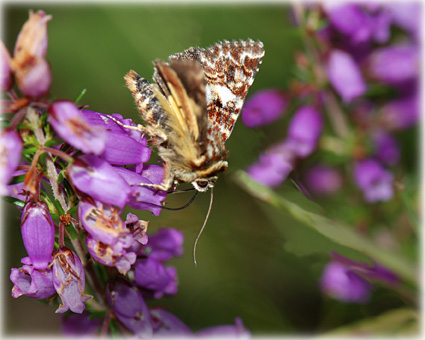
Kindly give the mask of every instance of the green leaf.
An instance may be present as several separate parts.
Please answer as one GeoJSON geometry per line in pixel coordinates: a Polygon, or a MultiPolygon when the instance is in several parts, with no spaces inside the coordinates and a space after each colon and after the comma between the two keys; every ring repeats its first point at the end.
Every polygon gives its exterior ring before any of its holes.
{"type": "Polygon", "coordinates": [[[2,196],[2,199],[5,201],[15,205],[16,206],[20,208],[23,208],[25,206],[25,202],[16,198],[9,196],[2,196]]]}
{"type": "Polygon", "coordinates": [[[258,183],[253,180],[243,171],[238,171],[235,175],[235,179],[240,186],[253,196],[269,204],[282,211],[287,213],[300,222],[333,241],[342,245],[356,250],[364,254],[385,266],[409,282],[417,285],[417,270],[415,266],[408,261],[400,254],[389,252],[372,242],[367,238],[358,234],[349,226],[329,219],[323,216],[308,211],[288,200],[276,194],[273,190],[258,183]]]}
{"type": "Polygon", "coordinates": [[[88,89],[83,89],[80,94],[79,94],[75,100],[75,103],[78,103],[82,98],[85,94],[87,90],[88,89]]]}
{"type": "Polygon", "coordinates": [[[23,175],[15,176],[9,184],[12,185],[12,184],[16,184],[24,182],[26,174],[25,176],[25,174],[23,175]]]}
{"type": "Polygon", "coordinates": [[[65,227],[69,235],[73,240],[77,240],[78,238],[78,234],[75,225],[71,222],[72,223],[66,226],[65,227]]]}
{"type": "Polygon", "coordinates": [[[333,330],[321,335],[324,336],[356,336],[361,335],[371,337],[369,336],[400,335],[419,335],[419,322],[418,312],[414,310],[406,308],[392,310],[375,317],[363,320],[333,330]]]}

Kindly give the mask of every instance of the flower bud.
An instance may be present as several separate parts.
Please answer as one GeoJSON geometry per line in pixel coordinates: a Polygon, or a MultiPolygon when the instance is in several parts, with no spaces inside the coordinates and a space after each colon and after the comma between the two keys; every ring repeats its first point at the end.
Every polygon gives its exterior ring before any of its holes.
{"type": "Polygon", "coordinates": [[[56,290],[61,299],[62,303],[56,311],[56,313],[64,313],[69,309],[75,313],[82,313],[85,308],[84,302],[92,298],[91,296],[84,294],[85,286],[85,280],[84,269],[80,260],[77,255],[67,248],[61,248],[54,254],[53,265],[53,282],[56,290]]]}
{"type": "Polygon", "coordinates": [[[55,234],[54,224],[49,212],[47,205],[43,202],[30,201],[25,205],[21,222],[21,229],[24,245],[33,265],[37,269],[42,270],[46,269],[51,259],[54,246],[55,234]]]}

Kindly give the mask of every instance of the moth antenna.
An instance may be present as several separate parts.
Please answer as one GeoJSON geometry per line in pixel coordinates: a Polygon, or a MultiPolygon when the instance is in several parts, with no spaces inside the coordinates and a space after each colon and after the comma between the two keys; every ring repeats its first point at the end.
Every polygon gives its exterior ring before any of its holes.
{"type": "Polygon", "coordinates": [[[201,235],[202,234],[207,222],[211,211],[213,200],[213,188],[211,188],[210,202],[207,214],[202,227],[201,228],[195,240],[193,250],[193,256],[195,267],[197,267],[196,254],[196,250],[197,244],[201,235]]]}

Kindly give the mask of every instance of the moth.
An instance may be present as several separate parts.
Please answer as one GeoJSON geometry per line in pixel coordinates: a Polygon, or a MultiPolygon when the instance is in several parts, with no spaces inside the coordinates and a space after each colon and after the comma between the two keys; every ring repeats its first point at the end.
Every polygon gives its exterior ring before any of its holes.
{"type": "Polygon", "coordinates": [[[225,142],[230,136],[241,109],[248,90],[252,84],[264,56],[263,42],[248,40],[244,41],[222,41],[206,49],[195,47],[170,56],[167,62],[155,60],[153,80],[157,84],[152,84],[132,70],[125,75],[125,82],[131,92],[137,107],[146,125],[139,126],[140,130],[150,137],[150,141],[158,150],[158,154],[164,162],[164,177],[161,184],[145,184],[145,186],[167,191],[181,183],[191,183],[198,192],[204,192],[214,187],[219,173],[225,171],[229,165],[225,159],[230,155],[225,146],[225,142]]]}

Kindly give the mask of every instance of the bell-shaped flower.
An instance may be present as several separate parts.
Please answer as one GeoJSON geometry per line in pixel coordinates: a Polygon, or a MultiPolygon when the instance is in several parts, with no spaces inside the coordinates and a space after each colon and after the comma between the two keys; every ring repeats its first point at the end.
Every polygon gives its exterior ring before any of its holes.
{"type": "Polygon", "coordinates": [[[149,160],[151,153],[151,149],[147,145],[147,141],[145,137],[138,139],[133,138],[133,135],[129,132],[130,130],[118,124],[107,115],[88,110],[84,110],[83,113],[85,120],[89,122],[90,126],[97,127],[101,127],[107,131],[105,142],[105,146],[104,151],[98,155],[103,159],[114,165],[127,165],[134,164],[138,166],[143,166],[143,164],[149,160]]]}
{"type": "Polygon", "coordinates": [[[355,98],[362,95],[366,92],[366,84],[364,80],[359,67],[352,57],[351,55],[341,50],[335,50],[331,51],[326,67],[326,70],[329,80],[333,87],[345,102],[350,102],[355,98]]]}
{"type": "Polygon", "coordinates": [[[262,91],[256,92],[253,96],[248,99],[244,105],[241,115],[242,120],[245,125],[249,127],[257,127],[269,124],[275,121],[283,115],[287,106],[288,101],[283,91],[278,89],[268,89],[262,91]]]}
{"type": "Polygon", "coordinates": [[[42,10],[35,13],[30,10],[29,18],[22,28],[15,45],[13,61],[13,68],[19,89],[24,94],[28,96],[35,97],[45,95],[49,90],[51,82],[51,73],[49,63],[44,59],[47,51],[47,22],[51,20],[52,16],[46,15],[42,10]]]}
{"type": "Polygon", "coordinates": [[[82,313],[85,308],[84,302],[92,298],[92,296],[84,294],[85,286],[85,278],[84,269],[80,260],[77,255],[67,248],[61,248],[54,253],[53,264],[53,280],[54,286],[62,302],[56,312],[57,313],[63,313],[69,310],[75,313],[82,313]]]}
{"type": "MultiPolygon", "coordinates": [[[[125,168],[115,167],[115,172],[122,176],[122,177],[131,188],[131,192],[129,196],[129,201],[126,203],[131,207],[140,210],[147,210],[151,211],[153,215],[158,216],[161,210],[161,202],[165,199],[167,192],[163,191],[159,191],[156,189],[138,185],[142,183],[151,184],[160,184],[160,181],[155,182],[144,176],[147,171],[143,171],[141,175],[125,168]]],[[[162,167],[158,166],[154,166],[154,170],[149,172],[159,173],[163,173],[162,167]]],[[[152,164],[150,169],[153,169],[152,164]]]]}
{"type": "Polygon", "coordinates": [[[390,165],[395,165],[399,162],[401,154],[400,153],[400,149],[396,138],[392,135],[384,131],[376,131],[372,136],[372,141],[374,145],[375,151],[375,157],[379,159],[383,164],[390,165]]]}
{"type": "Polygon", "coordinates": [[[133,285],[130,282],[120,279],[113,281],[109,281],[107,285],[107,297],[110,305],[114,313],[118,320],[139,337],[148,339],[152,337],[153,333],[153,322],[148,308],[143,299],[141,292],[133,285]]]}
{"type": "Polygon", "coordinates": [[[159,338],[178,337],[185,338],[189,337],[193,337],[193,334],[189,327],[185,324],[178,318],[172,314],[162,309],[156,308],[151,310],[151,314],[153,322],[154,332],[154,336],[159,338]]]}
{"type": "Polygon", "coordinates": [[[5,129],[0,132],[0,195],[7,195],[9,190],[8,191],[7,185],[13,176],[13,174],[20,162],[23,145],[22,146],[22,141],[19,135],[15,130],[5,129]]]}
{"type": "Polygon", "coordinates": [[[1,87],[1,91],[8,91],[11,87],[13,83],[12,71],[11,62],[12,60],[9,52],[3,42],[4,41],[0,41],[0,65],[1,87]]]}
{"type": "Polygon", "coordinates": [[[58,135],[69,144],[85,153],[90,153],[98,155],[104,151],[105,147],[106,129],[102,126],[93,126],[78,107],[72,102],[63,100],[54,102],[49,109],[49,113],[48,120],[58,135]]]}
{"type": "MultiPolygon", "coordinates": [[[[128,213],[126,219],[125,224],[128,229],[131,233],[134,239],[135,240],[141,245],[145,245],[147,244],[149,239],[147,234],[147,230],[149,222],[147,221],[141,220],[135,215],[131,213],[128,213]]],[[[140,247],[136,245],[137,246],[133,249],[137,251],[140,247]]]]}
{"type": "Polygon", "coordinates": [[[52,268],[48,268],[44,270],[37,270],[31,265],[29,259],[27,258],[22,260],[23,263],[29,263],[24,265],[20,268],[12,268],[10,278],[14,285],[12,291],[12,295],[15,299],[22,295],[36,299],[45,299],[57,294],[53,284],[52,268]]]}
{"type": "Polygon", "coordinates": [[[382,167],[382,165],[377,161],[373,159],[366,159],[355,164],[354,171],[354,179],[356,184],[363,193],[364,198],[366,202],[372,203],[380,201],[388,201],[394,196],[393,182],[394,178],[391,172],[382,167]]]}
{"type": "Polygon", "coordinates": [[[122,209],[126,203],[131,190],[129,186],[116,170],[117,168],[112,167],[109,163],[104,160],[93,155],[82,155],[76,159],[74,163],[68,168],[70,178],[75,187],[82,192],[90,196],[95,200],[117,206],[122,209]]]}
{"type": "Polygon", "coordinates": [[[149,241],[147,246],[145,249],[145,253],[149,255],[150,258],[153,258],[159,261],[164,262],[169,260],[173,257],[181,256],[183,253],[183,247],[184,237],[182,232],[176,229],[172,228],[160,228],[156,233],[149,236],[149,241]]]}
{"type": "Polygon", "coordinates": [[[135,269],[134,277],[137,285],[153,292],[153,298],[161,298],[165,294],[173,294],[177,293],[176,270],[174,267],[170,267],[166,268],[162,263],[151,257],[141,258],[137,260],[134,267],[135,269]]]}
{"type": "Polygon", "coordinates": [[[92,317],[93,315],[85,311],[81,314],[76,314],[62,315],[61,319],[62,327],[62,331],[65,336],[74,338],[84,336],[88,337],[91,336],[99,335],[102,324],[103,323],[101,318],[92,317]]]}
{"type": "Polygon", "coordinates": [[[388,102],[379,110],[381,118],[382,124],[389,129],[396,130],[404,130],[413,126],[420,121],[420,97],[416,95],[412,95],[393,100],[388,102]]]}
{"type": "Polygon", "coordinates": [[[196,333],[196,336],[202,338],[218,338],[239,339],[250,339],[251,335],[249,331],[245,328],[241,319],[236,317],[234,325],[225,325],[210,327],[201,330],[196,333]]]}
{"type": "Polygon", "coordinates": [[[329,166],[321,164],[319,164],[309,168],[304,177],[305,184],[309,191],[316,195],[320,196],[329,195],[333,194],[337,192],[342,188],[343,182],[343,178],[341,173],[334,167],[329,166]]]}
{"type": "Polygon", "coordinates": [[[52,254],[54,246],[55,234],[55,227],[47,206],[44,202],[38,201],[29,201],[25,206],[23,211],[21,223],[21,232],[25,248],[33,265],[37,269],[42,270],[46,269],[52,258],[52,254]]]}

